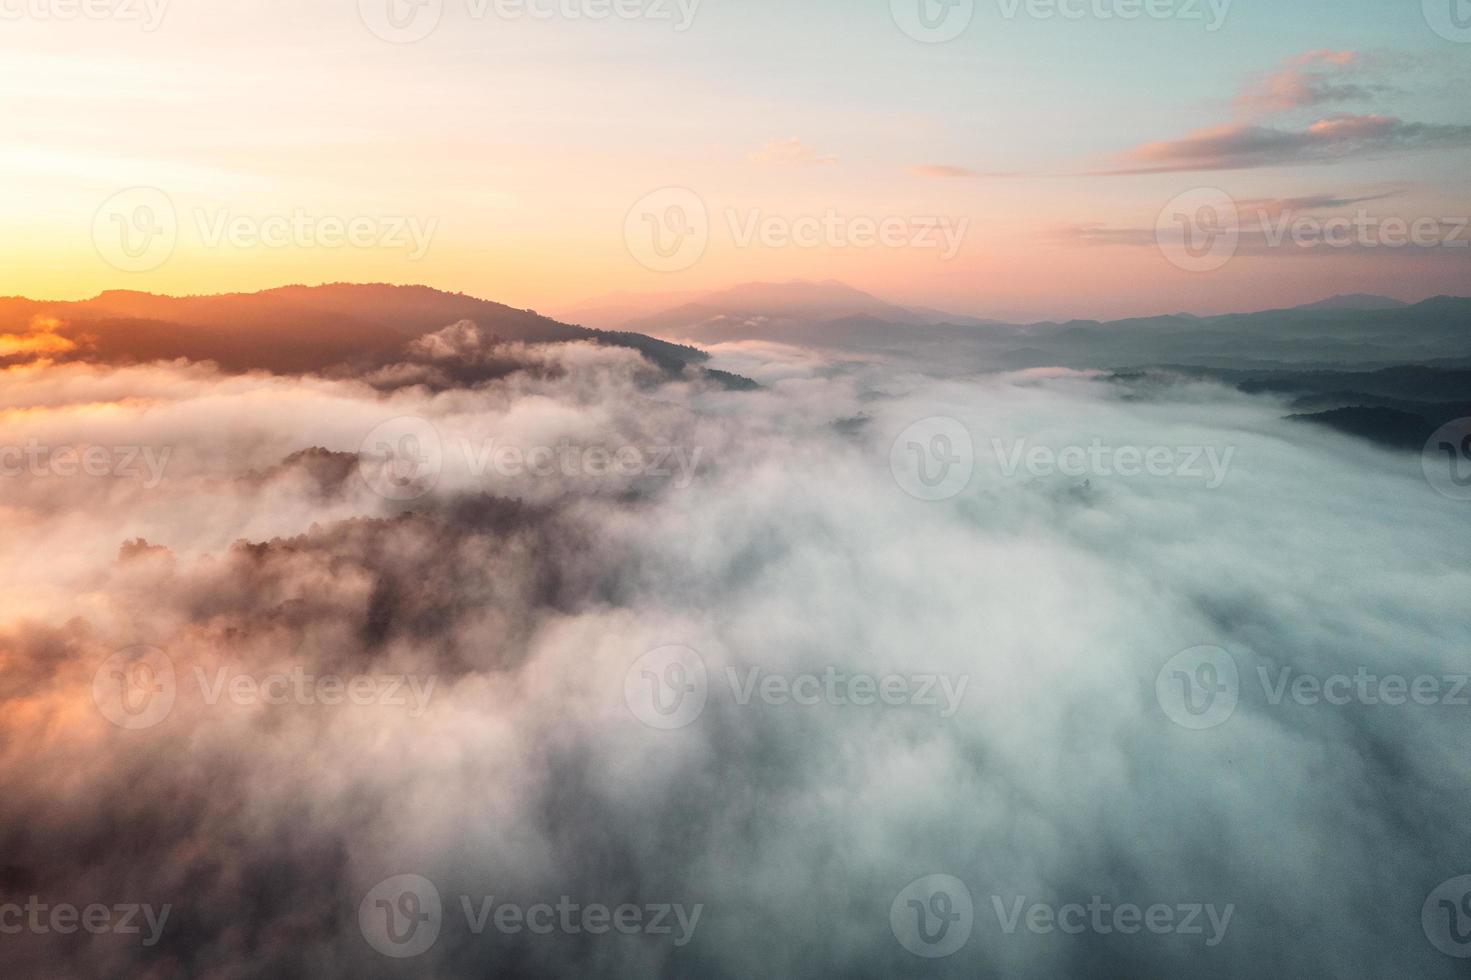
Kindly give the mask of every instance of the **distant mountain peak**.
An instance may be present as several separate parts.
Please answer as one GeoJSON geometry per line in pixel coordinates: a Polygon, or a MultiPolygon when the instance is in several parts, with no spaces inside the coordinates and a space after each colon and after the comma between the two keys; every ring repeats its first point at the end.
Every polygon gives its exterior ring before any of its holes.
{"type": "Polygon", "coordinates": [[[1294,308],[1301,310],[1357,310],[1366,311],[1396,309],[1409,305],[1394,298],[1373,294],[1353,293],[1351,294],[1339,294],[1317,302],[1302,305],[1294,308]]]}
{"type": "Polygon", "coordinates": [[[795,279],[782,282],[745,282],[700,297],[699,303],[710,305],[746,303],[762,309],[807,308],[830,305],[834,303],[854,304],[868,308],[883,308],[891,305],[868,293],[836,280],[817,281],[795,279]]]}

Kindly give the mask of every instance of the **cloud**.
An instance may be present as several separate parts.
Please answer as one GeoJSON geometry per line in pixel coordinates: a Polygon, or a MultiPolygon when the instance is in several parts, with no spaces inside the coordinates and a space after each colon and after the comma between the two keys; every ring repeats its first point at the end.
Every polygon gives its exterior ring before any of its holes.
{"type": "Polygon", "coordinates": [[[1463,125],[1412,123],[1388,116],[1359,116],[1343,114],[1322,118],[1299,131],[1248,124],[1229,124],[1201,129],[1182,138],[1145,143],[1120,155],[1120,169],[1098,172],[1104,175],[1117,175],[1246,169],[1297,164],[1329,163],[1363,156],[1381,156],[1424,150],[1471,147],[1471,126],[1463,125]]]}
{"type": "Polygon", "coordinates": [[[819,165],[835,165],[839,158],[830,154],[821,154],[797,138],[793,137],[786,139],[772,139],[760,150],[748,154],[748,160],[761,165],[797,167],[819,165]]]}
{"type": "Polygon", "coordinates": [[[1020,172],[977,171],[957,166],[938,164],[908,166],[905,171],[914,176],[933,178],[996,178],[1022,176],[1020,172]]]}
{"type": "Polygon", "coordinates": [[[1370,81],[1353,81],[1374,67],[1375,61],[1362,52],[1321,50],[1304,53],[1290,59],[1281,67],[1254,80],[1237,96],[1235,103],[1237,111],[1248,118],[1329,104],[1367,100],[1387,90],[1387,86],[1370,81]]]}
{"type": "Polygon", "coordinates": [[[1242,214],[1255,214],[1273,217],[1289,212],[1297,214],[1305,214],[1328,212],[1356,205],[1388,199],[1401,195],[1399,189],[1354,195],[1324,193],[1277,198],[1257,198],[1243,199],[1237,202],[1238,211],[1242,214]]]}
{"type": "MultiPolygon", "coordinates": [[[[151,491],[121,480],[24,474],[3,483],[6,548],[27,559],[0,564],[0,854],[0,900],[172,904],[158,947],[88,933],[5,935],[6,964],[16,975],[261,977],[314,976],[905,976],[916,962],[890,931],[889,906],[908,882],[935,871],[960,877],[975,896],[975,935],[939,976],[1183,976],[1205,956],[1220,975],[1457,975],[1422,936],[1419,909],[1429,889],[1461,868],[1465,766],[1459,709],[1274,705],[1256,687],[1258,672],[1464,673],[1467,522],[1426,488],[1417,462],[1283,421],[1284,402],[1198,382],[1131,388],[1079,373],[928,379],[878,362],[833,366],[753,345],[734,351],[769,386],[744,395],[651,377],[634,352],[573,345],[526,352],[549,369],[383,391],[360,380],[227,375],[193,365],[35,367],[5,374],[0,445],[129,441],[174,451],[167,479],[151,491]],[[1234,904],[1226,941],[1207,952],[1196,935],[1003,932],[992,901],[1091,902],[1234,904]],[[727,678],[920,671],[970,679],[959,711],[947,719],[917,706],[740,703],[727,678]],[[659,935],[470,931],[460,903],[702,903],[705,912],[688,946],[659,935]],[[1176,446],[1234,450],[1235,465],[1217,490],[1189,478],[1008,476],[994,446],[1176,446]],[[655,475],[477,473],[459,445],[702,448],[697,480],[685,487],[655,475]],[[422,715],[391,705],[209,702],[197,677],[264,677],[298,668],[311,675],[436,679],[422,715]],[[1218,730],[1185,731],[1155,701],[1155,677],[1176,652],[1207,642],[1236,656],[1245,687],[1236,715],[1218,730]],[[377,881],[406,872],[427,877],[443,896],[443,926],[433,947],[404,964],[380,957],[359,933],[358,906],[377,881]],[[435,489],[411,502],[380,498],[349,463],[376,425],[408,415],[432,423],[446,451],[435,489]],[[935,416],[955,417],[975,435],[976,472],[953,501],[918,501],[895,483],[889,454],[908,425],[935,416]],[[709,673],[709,701],[691,726],[666,732],[641,723],[624,702],[629,670],[644,652],[673,642],[697,649],[709,673]],[[107,722],[94,704],[93,677],[116,649],[147,642],[173,659],[178,697],[158,726],[129,732],[107,722]]],[[[424,343],[418,365],[481,349],[463,328],[424,343]]]]}
{"type": "Polygon", "coordinates": [[[947,165],[916,165],[906,168],[906,172],[916,176],[943,178],[955,178],[980,176],[977,172],[962,167],[947,165]]]}
{"type": "Polygon", "coordinates": [[[69,352],[75,349],[75,343],[55,332],[63,325],[60,321],[47,317],[37,316],[32,318],[26,331],[20,334],[0,333],[0,364],[7,359],[21,359],[69,352]]]}
{"type": "Polygon", "coordinates": [[[1350,159],[1471,146],[1471,126],[1412,122],[1388,115],[1343,112],[1319,116],[1304,124],[1298,117],[1298,110],[1315,110],[1328,105],[1364,101],[1391,89],[1376,79],[1382,59],[1357,51],[1316,50],[1299,55],[1247,85],[1236,99],[1237,121],[1204,127],[1180,137],[1143,143],[1119,154],[1113,167],[1087,174],[1097,176],[1232,170],[1337,162],[1350,159]]]}

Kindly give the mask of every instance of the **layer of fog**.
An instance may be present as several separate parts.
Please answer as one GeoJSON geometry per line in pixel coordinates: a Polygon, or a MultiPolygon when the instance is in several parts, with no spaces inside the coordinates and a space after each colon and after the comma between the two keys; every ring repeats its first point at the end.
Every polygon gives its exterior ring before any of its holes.
{"type": "Polygon", "coordinates": [[[1454,975],[1421,933],[1420,904],[1439,881],[1468,871],[1466,707],[1270,705],[1254,689],[1257,666],[1315,673],[1466,673],[1467,507],[1433,493],[1414,462],[1284,420],[1282,403],[1199,383],[1132,389],[1084,374],[1052,372],[939,380],[757,344],[718,349],[714,365],[761,380],[759,393],[661,381],[633,352],[576,345],[522,353],[555,371],[527,371],[472,388],[378,390],[365,381],[223,376],[204,366],[37,366],[9,371],[0,394],[0,445],[147,447],[169,456],[163,479],[21,473],[0,482],[0,786],[0,900],[170,903],[175,911],[158,945],[87,934],[0,937],[18,974],[96,976],[1045,976],[1454,975]],[[460,895],[509,901],[704,905],[694,937],[470,934],[459,912],[460,895]],[[991,899],[1085,903],[1096,894],[1112,902],[1234,904],[1229,934],[1213,948],[1196,936],[1003,933],[991,899]],[[755,667],[779,673],[939,674],[968,681],[952,717],[921,707],[737,703],[725,679],[755,667]],[[428,707],[207,704],[192,671],[286,672],[434,676],[428,707]],[[1090,446],[1211,447],[1231,462],[1217,488],[1206,477],[1006,474],[1015,446],[1090,446]],[[1174,725],[1155,700],[1155,675],[1178,652],[1205,643],[1229,650],[1243,671],[1243,700],[1229,723],[1201,732],[1174,725]],[[382,879],[407,872],[432,880],[446,903],[440,939],[417,960],[385,959],[359,932],[358,903],[382,879]],[[975,896],[975,932],[962,951],[939,961],[913,957],[890,930],[890,902],[917,876],[956,876],[975,896]],[[167,652],[181,677],[173,712],[151,729],[120,729],[93,704],[93,675],[112,653],[143,643],[167,652]],[[625,701],[625,676],[639,656],[669,644],[696,649],[711,674],[704,713],[676,731],[646,726],[625,701]],[[975,474],[955,497],[921,501],[891,472],[890,449],[909,425],[935,416],[959,420],[975,439],[975,474]],[[487,439],[499,446],[679,450],[692,470],[511,475],[482,467],[487,439]],[[385,499],[356,458],[384,422],[424,419],[444,450],[432,490],[385,499]]]}

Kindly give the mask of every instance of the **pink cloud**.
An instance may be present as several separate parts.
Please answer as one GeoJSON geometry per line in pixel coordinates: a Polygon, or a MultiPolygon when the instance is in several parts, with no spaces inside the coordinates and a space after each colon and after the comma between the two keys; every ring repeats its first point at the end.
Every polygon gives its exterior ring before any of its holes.
{"type": "Polygon", "coordinates": [[[999,178],[1024,176],[1019,172],[979,171],[957,166],[941,164],[926,164],[924,165],[913,165],[905,168],[906,172],[913,176],[944,179],[961,178],[999,178]]]}
{"type": "Polygon", "coordinates": [[[1359,80],[1352,80],[1350,76],[1363,75],[1371,66],[1371,59],[1362,52],[1319,50],[1304,53],[1287,60],[1281,68],[1263,75],[1241,93],[1234,102],[1238,111],[1246,118],[1303,108],[1368,99],[1383,90],[1383,86],[1359,80]]]}
{"type": "Polygon", "coordinates": [[[1201,129],[1177,139],[1148,142],[1125,152],[1119,159],[1126,167],[1111,173],[1122,174],[1243,169],[1291,164],[1326,162],[1364,155],[1381,155],[1427,149],[1471,146],[1471,126],[1413,123],[1393,117],[1373,115],[1336,115],[1315,121],[1302,131],[1249,124],[1227,124],[1201,129]]]}
{"type": "Polygon", "coordinates": [[[1102,173],[1123,174],[1227,170],[1327,162],[1362,156],[1379,156],[1420,150],[1471,146],[1471,126],[1407,122],[1390,115],[1345,112],[1322,116],[1305,124],[1298,115],[1290,122],[1268,121],[1270,117],[1331,104],[1366,100],[1390,89],[1372,80],[1379,58],[1359,51],[1322,49],[1296,55],[1254,81],[1235,99],[1238,121],[1204,127],[1176,138],[1146,142],[1124,151],[1116,160],[1120,167],[1102,173]]]}
{"type": "Polygon", "coordinates": [[[749,154],[748,158],[751,162],[764,165],[787,166],[832,165],[838,162],[837,156],[829,154],[820,154],[797,138],[793,137],[786,139],[770,139],[761,150],[749,154]]]}
{"type": "Polygon", "coordinates": [[[916,165],[906,168],[906,172],[915,176],[941,178],[959,178],[977,176],[975,172],[962,167],[947,165],[931,164],[929,165],[916,165]]]}

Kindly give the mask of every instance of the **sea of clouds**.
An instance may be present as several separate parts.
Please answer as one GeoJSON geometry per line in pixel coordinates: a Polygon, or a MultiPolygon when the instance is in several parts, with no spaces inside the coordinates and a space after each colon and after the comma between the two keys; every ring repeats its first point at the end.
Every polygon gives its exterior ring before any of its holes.
{"type": "MultiPolygon", "coordinates": [[[[1449,690],[1471,667],[1469,505],[1436,493],[1410,459],[1285,419],[1282,402],[1197,382],[1046,372],[935,379],[871,360],[835,363],[792,348],[753,344],[718,347],[713,364],[760,381],[752,393],[666,378],[631,351],[582,345],[501,350],[494,379],[427,377],[421,362],[363,378],[228,376],[198,364],[13,366],[0,386],[0,446],[17,448],[0,492],[0,905],[139,906],[138,929],[65,927],[45,911],[0,917],[0,960],[11,975],[44,977],[933,976],[1075,977],[1456,976],[1461,964],[1437,947],[1438,885],[1471,871],[1467,730],[1471,712],[1449,690]],[[1360,675],[1438,679],[1437,699],[1323,699],[1291,681],[1360,675]],[[1215,684],[1228,662],[1238,674],[1229,700],[1171,700],[1176,680],[1215,684]]],[[[1452,901],[1445,929],[1471,925],[1452,901]]]]}

